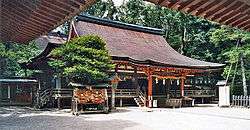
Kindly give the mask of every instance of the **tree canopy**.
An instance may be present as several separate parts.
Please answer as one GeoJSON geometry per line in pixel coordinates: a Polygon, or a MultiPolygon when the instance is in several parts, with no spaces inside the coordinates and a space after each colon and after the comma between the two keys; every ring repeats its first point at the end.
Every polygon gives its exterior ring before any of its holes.
{"type": "Polygon", "coordinates": [[[108,52],[106,48],[106,44],[103,39],[98,36],[92,35],[85,35],[87,36],[78,37],[71,40],[67,42],[63,45],[53,50],[52,53],[53,60],[49,61],[49,65],[55,69],[57,75],[60,76],[65,76],[69,78],[71,80],[75,82],[79,82],[87,84],[92,84],[97,82],[101,80],[104,80],[108,78],[107,72],[113,68],[113,64],[111,62],[111,58],[108,54],[108,52]]]}
{"type": "Polygon", "coordinates": [[[22,69],[19,63],[27,62],[28,61],[32,58],[36,56],[40,51],[39,49],[34,42],[32,42],[27,44],[9,43],[0,43],[0,78],[17,77],[23,77],[31,75],[34,71],[22,69]]]}

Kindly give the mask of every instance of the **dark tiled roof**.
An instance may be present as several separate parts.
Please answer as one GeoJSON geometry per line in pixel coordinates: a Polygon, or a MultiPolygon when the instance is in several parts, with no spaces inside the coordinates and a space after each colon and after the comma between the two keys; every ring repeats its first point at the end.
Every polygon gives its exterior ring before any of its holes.
{"type": "Polygon", "coordinates": [[[31,61],[27,63],[20,63],[20,64],[23,68],[38,69],[40,68],[41,70],[41,66],[44,66],[44,64],[47,64],[48,57],[49,57],[52,50],[57,47],[63,44],[67,41],[67,36],[62,34],[54,33],[50,33],[50,34],[42,36],[36,39],[35,40],[36,44],[43,50],[39,55],[31,59],[31,61]]]}
{"type": "Polygon", "coordinates": [[[110,54],[114,60],[119,59],[128,60],[132,62],[159,65],[167,67],[170,66],[178,67],[197,68],[218,68],[224,66],[223,64],[220,64],[202,61],[191,58],[185,56],[180,54],[171,47],[161,35],[161,30],[157,29],[142,27],[134,25],[126,24],[118,22],[111,22],[110,20],[106,20],[94,17],[84,16],[79,16],[77,21],[74,24],[75,29],[77,34],[82,35],[92,34],[101,36],[106,42],[108,50],[110,54]],[[155,30],[152,32],[148,31],[150,30],[155,30]]]}

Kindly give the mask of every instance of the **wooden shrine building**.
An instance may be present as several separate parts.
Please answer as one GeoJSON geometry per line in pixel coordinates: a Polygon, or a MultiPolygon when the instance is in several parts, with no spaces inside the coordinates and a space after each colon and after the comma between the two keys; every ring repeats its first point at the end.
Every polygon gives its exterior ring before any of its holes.
{"type": "MultiPolygon", "coordinates": [[[[119,82],[116,92],[117,98],[120,98],[120,105],[126,92],[128,98],[130,94],[132,97],[138,105],[143,106],[145,103],[148,107],[152,107],[152,101],[156,99],[154,96],[158,93],[162,94],[164,98],[179,98],[187,96],[192,97],[192,93],[196,93],[198,91],[202,93],[203,87],[199,90],[195,89],[191,90],[187,89],[192,89],[189,84],[198,84],[203,81],[207,84],[214,84],[212,78],[220,72],[224,65],[220,64],[202,61],[187,57],[178,53],[169,45],[163,37],[163,30],[124,23],[99,18],[91,16],[81,15],[76,18],[76,21],[71,22],[71,27],[68,39],[80,36],[92,34],[101,36],[106,42],[106,46],[112,58],[112,60],[115,65],[115,69],[110,71],[110,73],[117,73],[123,81],[119,82]],[[193,78],[202,76],[206,78],[200,80],[193,78]],[[191,96],[185,91],[191,92],[191,96]],[[174,94],[169,94],[174,91],[174,94]],[[174,85],[175,87],[171,90],[174,85]]],[[[65,41],[65,37],[59,43],[58,40],[61,36],[53,34],[39,38],[40,42],[48,44],[43,53],[23,66],[30,69],[40,69],[49,70],[47,63],[51,49],[61,44],[65,41]],[[46,40],[40,40],[45,38],[46,40]],[[55,39],[57,40],[50,40],[55,39]]],[[[63,81],[58,86],[58,78],[55,82],[56,89],[65,87],[63,81]]]]}
{"type": "Polygon", "coordinates": [[[37,80],[33,79],[32,79],[12,78],[10,79],[0,79],[0,106],[9,105],[28,105],[30,106],[35,104],[37,88],[39,87],[39,84],[37,80]]]}

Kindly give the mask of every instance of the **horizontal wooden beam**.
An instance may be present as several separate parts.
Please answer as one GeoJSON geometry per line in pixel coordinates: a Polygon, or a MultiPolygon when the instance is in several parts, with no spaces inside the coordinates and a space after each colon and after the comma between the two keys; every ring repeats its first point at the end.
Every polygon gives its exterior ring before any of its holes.
{"type": "Polygon", "coordinates": [[[216,0],[212,0],[208,1],[200,1],[202,2],[200,6],[199,6],[193,10],[189,12],[190,14],[194,15],[198,15],[202,13],[207,9],[211,8],[211,4],[212,6],[213,4],[215,1],[216,0]]]}
{"type": "Polygon", "coordinates": [[[244,22],[248,20],[250,20],[250,17],[247,15],[246,15],[242,17],[237,20],[233,21],[235,22],[230,23],[230,25],[236,27],[237,25],[237,27],[244,22]]]}
{"type": "Polygon", "coordinates": [[[25,24],[29,24],[27,25],[35,29],[47,29],[49,26],[45,24],[43,25],[45,26],[38,24],[40,23],[37,23],[33,21],[29,21],[29,19],[27,22],[27,19],[24,19],[18,16],[16,18],[14,15],[10,15],[7,13],[6,15],[5,12],[3,12],[5,15],[2,16],[8,18],[11,18],[7,20],[13,24],[13,25],[17,25],[13,27],[24,26],[25,24]]]}
{"type": "Polygon", "coordinates": [[[228,21],[226,20],[229,20],[233,18],[239,14],[241,13],[239,12],[242,12],[245,8],[246,5],[242,3],[237,4],[240,6],[237,7],[232,11],[224,16],[221,17],[219,21],[220,23],[224,24],[228,21]]]}
{"type": "MultiPolygon", "coordinates": [[[[49,15],[49,14],[45,12],[45,14],[37,11],[41,11],[42,10],[34,11],[33,11],[31,7],[28,6],[23,3],[20,3],[21,6],[17,6],[16,9],[18,12],[21,11],[22,11],[23,14],[29,16],[32,14],[29,12],[32,12],[34,16],[35,17],[39,19],[44,19],[48,21],[54,22],[58,22],[56,21],[62,18],[59,18],[53,15],[49,15]]],[[[13,4],[12,1],[11,3],[13,4]]],[[[14,4],[13,6],[15,6],[14,4]]],[[[42,12],[44,12],[43,10],[42,12]]]]}
{"type": "Polygon", "coordinates": [[[168,5],[169,8],[178,8],[179,4],[183,1],[181,0],[174,0],[176,1],[171,1],[168,5]]]}
{"type": "Polygon", "coordinates": [[[238,1],[233,2],[228,8],[225,8],[225,10],[219,14],[215,15],[212,19],[214,21],[220,21],[229,14],[233,12],[233,11],[238,9],[239,7],[239,5],[240,7],[242,3],[238,1]]]}
{"type": "Polygon", "coordinates": [[[186,9],[186,13],[191,13],[191,12],[196,10],[198,8],[206,2],[202,0],[197,3],[191,6],[190,8],[186,9]]]}
{"type": "Polygon", "coordinates": [[[225,21],[224,23],[230,25],[232,25],[230,24],[235,22],[233,21],[238,21],[236,20],[240,19],[245,16],[249,14],[247,14],[248,10],[250,10],[250,6],[249,6],[245,4],[244,5],[241,9],[240,7],[240,10],[235,11],[238,12],[234,15],[230,17],[226,20],[225,21]]]}
{"type": "Polygon", "coordinates": [[[59,12],[66,13],[70,13],[74,11],[71,7],[70,9],[70,6],[66,6],[65,4],[61,4],[61,2],[59,1],[54,0],[52,1],[44,1],[43,5],[44,3],[44,5],[52,7],[54,10],[58,10],[59,12]]]}
{"type": "Polygon", "coordinates": [[[177,7],[178,10],[185,11],[185,9],[187,9],[191,7],[193,5],[198,3],[200,1],[194,0],[188,0],[183,2],[182,2],[178,8],[177,7]]]}
{"type": "Polygon", "coordinates": [[[38,9],[35,11],[29,6],[27,5],[32,4],[27,1],[25,2],[20,2],[20,3],[23,7],[31,12],[35,13],[33,14],[40,16],[38,15],[46,16],[46,17],[58,20],[62,18],[64,16],[61,17],[57,15],[49,13],[48,12],[48,11],[40,9],[38,9]]]}
{"type": "Polygon", "coordinates": [[[248,30],[250,28],[250,24],[249,22],[246,26],[242,27],[244,30],[248,30]]]}
{"type": "Polygon", "coordinates": [[[1,3],[1,19],[4,19],[4,24],[0,25],[1,35],[0,39],[1,41],[18,39],[23,41],[28,39],[31,40],[45,33],[47,33],[66,21],[71,19],[71,18],[79,13],[91,5],[96,1],[94,0],[34,0],[6,0],[1,3]],[[4,26],[9,23],[12,26],[4,26]],[[2,34],[7,34],[10,36],[5,36],[2,34]],[[6,15],[3,18],[2,15],[6,15]],[[1,28],[6,28],[2,30],[1,28]]]}
{"type": "Polygon", "coordinates": [[[225,10],[229,9],[227,8],[231,8],[238,2],[235,0],[227,0],[229,1],[225,2],[226,3],[222,5],[224,6],[220,6],[219,10],[218,10],[215,12],[214,12],[207,14],[205,18],[209,19],[210,20],[214,19],[218,16],[219,16],[224,13],[225,13],[225,10]]]}
{"type": "Polygon", "coordinates": [[[248,25],[248,24],[250,21],[250,19],[247,20],[243,22],[238,25],[239,28],[243,28],[248,25]]]}
{"type": "Polygon", "coordinates": [[[26,16],[28,15],[25,15],[15,10],[11,11],[13,12],[8,12],[7,10],[3,9],[4,10],[3,14],[5,11],[5,15],[9,16],[12,15],[15,17],[19,18],[17,19],[23,19],[19,21],[25,22],[23,21],[29,21],[36,22],[38,24],[45,26],[50,26],[54,24],[47,22],[49,21],[45,21],[41,19],[33,18],[32,16],[28,17],[26,16]],[[11,15],[8,15],[9,14],[11,15]]]}

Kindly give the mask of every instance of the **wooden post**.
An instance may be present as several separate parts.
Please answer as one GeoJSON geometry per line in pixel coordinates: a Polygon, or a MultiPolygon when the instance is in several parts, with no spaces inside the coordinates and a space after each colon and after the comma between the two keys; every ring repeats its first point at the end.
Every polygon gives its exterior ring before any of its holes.
{"type": "Polygon", "coordinates": [[[11,97],[11,89],[9,85],[8,86],[8,99],[12,98],[11,97]]]}
{"type": "Polygon", "coordinates": [[[149,74],[148,77],[148,107],[151,108],[152,106],[152,100],[153,100],[152,96],[152,92],[153,80],[152,82],[153,79],[151,74],[149,74]]]}
{"type": "Polygon", "coordinates": [[[133,81],[136,88],[136,92],[138,96],[139,94],[140,88],[138,82],[137,68],[134,68],[134,74],[133,78],[134,76],[134,81],[133,81]]]}
{"type": "Polygon", "coordinates": [[[121,97],[120,99],[120,107],[124,106],[123,105],[123,102],[121,97]]]}
{"type": "Polygon", "coordinates": [[[57,103],[58,109],[61,109],[60,105],[61,107],[60,102],[61,101],[59,97],[58,96],[57,103]]]}
{"type": "Polygon", "coordinates": [[[185,82],[184,78],[181,78],[181,80],[180,93],[182,98],[184,95],[184,83],[185,85],[184,80],[185,82]]]}
{"type": "Polygon", "coordinates": [[[112,91],[111,89],[112,93],[111,98],[112,105],[112,109],[115,109],[115,90],[112,86],[112,91]]]}
{"type": "Polygon", "coordinates": [[[166,92],[166,96],[168,100],[170,97],[170,89],[171,83],[170,79],[166,79],[165,83],[166,82],[165,86],[166,92]]]}
{"type": "Polygon", "coordinates": [[[115,68],[115,75],[117,75],[113,78],[116,78],[111,80],[114,80],[110,82],[112,82],[112,86],[111,93],[112,91],[111,98],[111,109],[113,109],[114,111],[115,107],[115,91],[117,90],[115,90],[118,84],[119,80],[118,78],[119,78],[117,73],[118,71],[118,65],[116,65],[115,68]]]}

